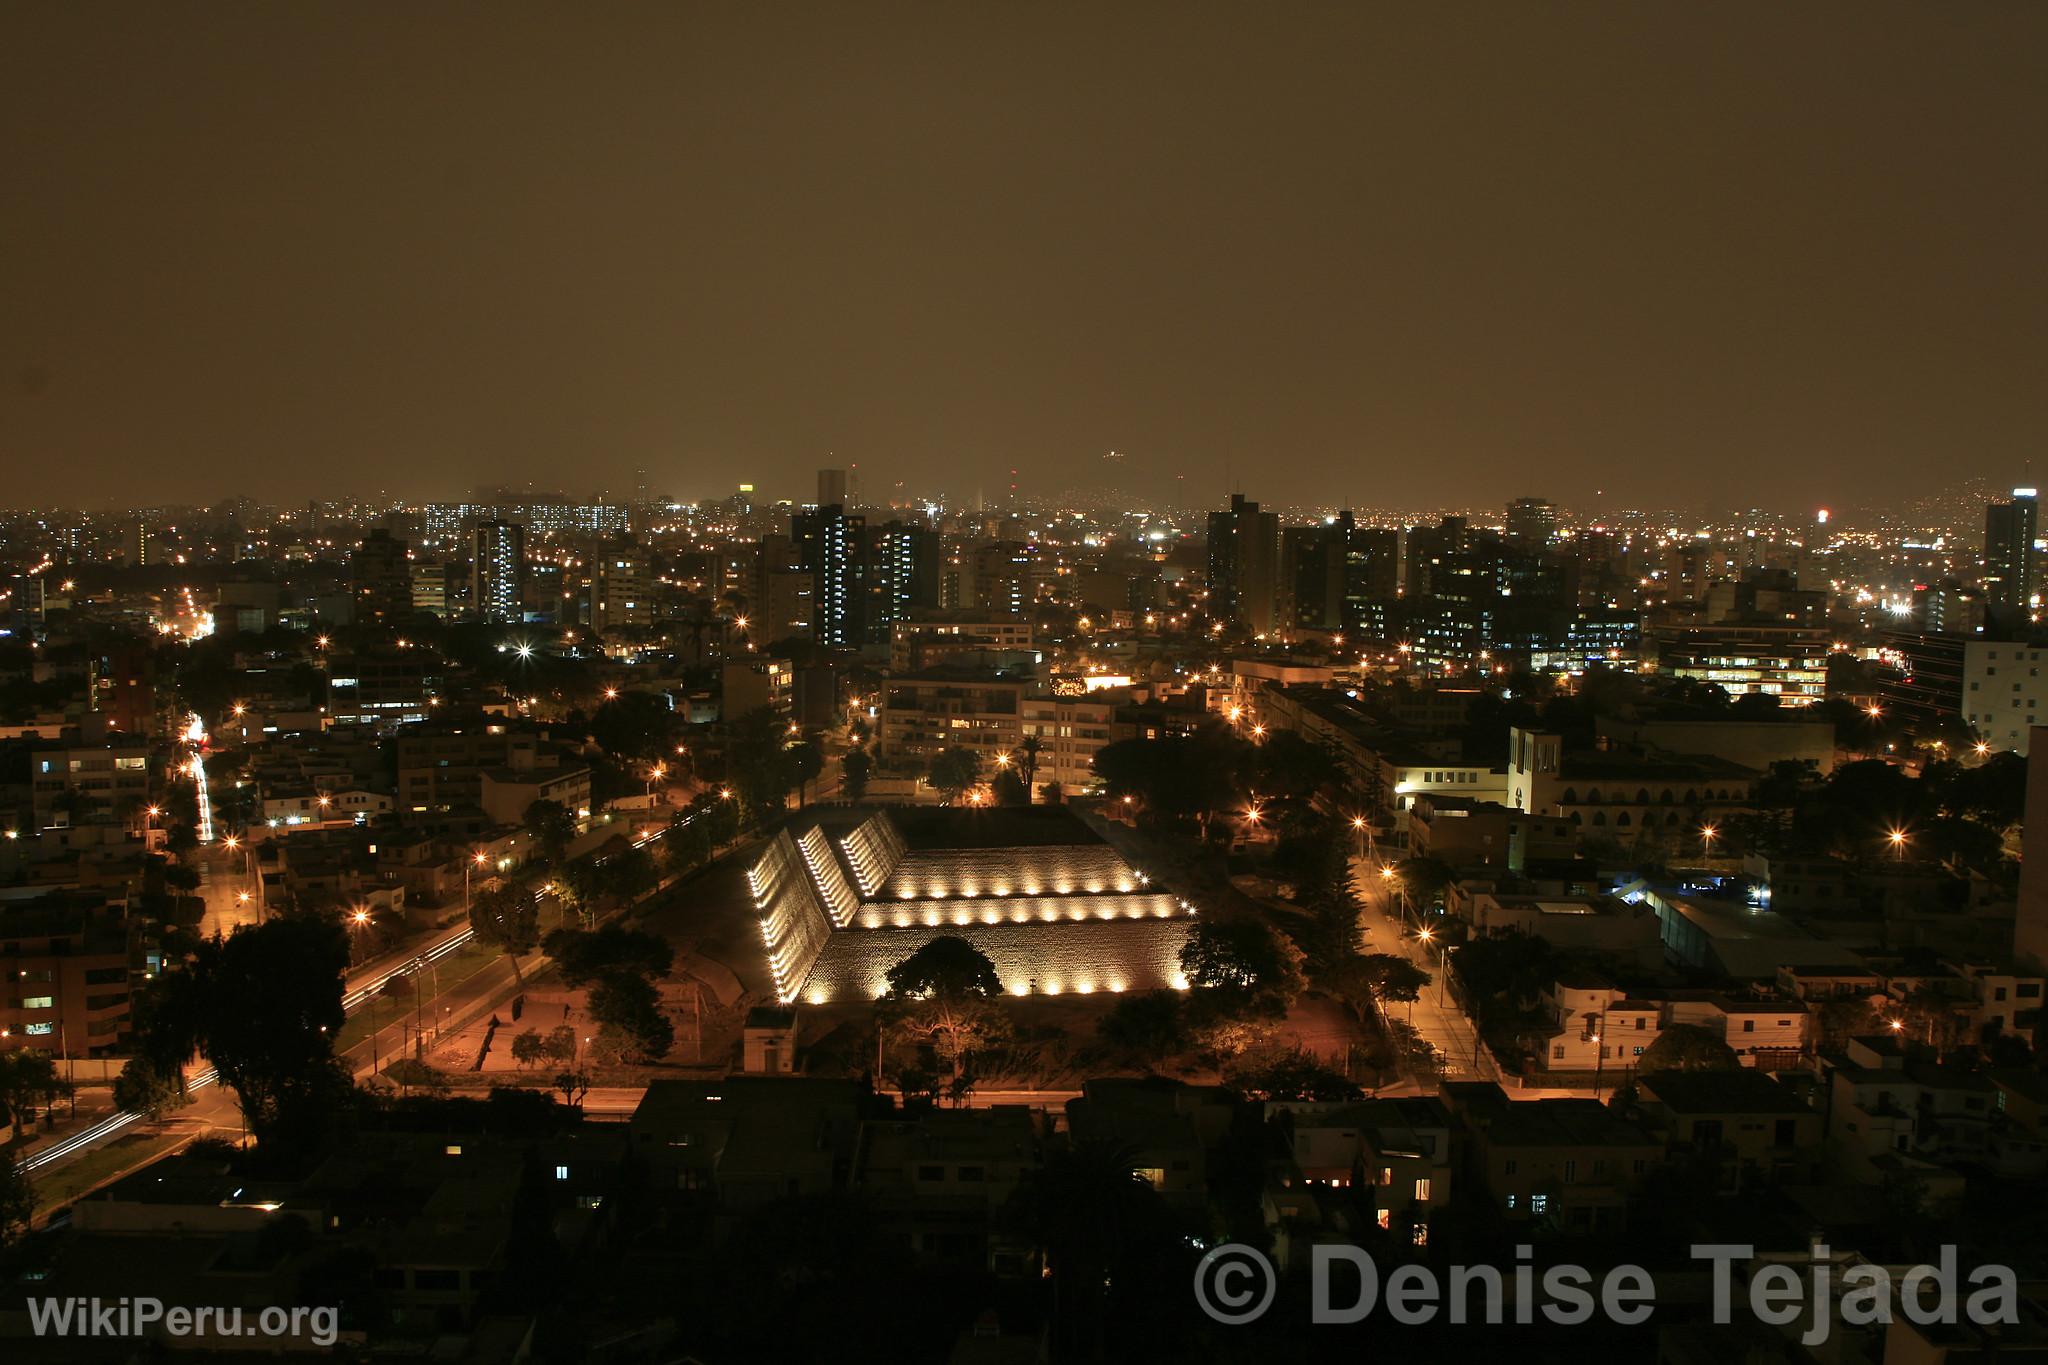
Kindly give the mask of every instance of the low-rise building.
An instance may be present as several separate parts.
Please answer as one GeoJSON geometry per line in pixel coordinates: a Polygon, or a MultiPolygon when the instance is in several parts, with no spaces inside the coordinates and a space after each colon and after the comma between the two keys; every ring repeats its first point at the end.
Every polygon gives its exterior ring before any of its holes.
{"type": "Polygon", "coordinates": [[[1721,1162],[1726,1186],[1734,1189],[1757,1178],[1799,1183],[1813,1179],[1820,1163],[1824,1136],[1824,1118],[1790,1089],[1757,1070],[1733,1071],[1661,1071],[1637,1078],[1638,1104],[1650,1128],[1662,1134],[1671,1148],[1721,1162]]]}
{"type": "Polygon", "coordinates": [[[131,992],[136,949],[128,924],[117,912],[65,903],[54,895],[0,908],[0,1050],[21,1046],[55,1055],[96,1056],[119,1052],[132,1029],[131,992]]]}
{"type": "Polygon", "coordinates": [[[1655,1136],[1599,1101],[1588,1099],[1511,1100],[1492,1083],[1454,1082],[1444,1088],[1445,1101],[1470,1136],[1470,1169],[1482,1181],[1495,1206],[1512,1224],[1546,1220],[1570,1232],[1614,1231],[1625,1222],[1628,1199],[1648,1173],[1664,1161],[1664,1146],[1655,1136]]]}
{"type": "Polygon", "coordinates": [[[521,823],[528,808],[540,800],[555,802],[576,818],[588,817],[591,800],[591,775],[589,767],[577,766],[486,769],[479,774],[478,805],[493,823],[512,826],[521,823]]]}
{"type": "Polygon", "coordinates": [[[936,1109],[916,1117],[867,1121],[860,1126],[854,1180],[891,1233],[923,1257],[1013,1276],[1036,1269],[1035,1251],[1026,1241],[1003,1235],[1000,1214],[1025,1177],[1041,1164],[1040,1131],[1033,1111],[1021,1105],[999,1105],[986,1108],[936,1109]]]}
{"type": "Polygon", "coordinates": [[[125,806],[142,807],[150,794],[149,747],[140,739],[118,739],[101,746],[43,749],[30,754],[30,779],[35,823],[38,828],[83,823],[93,815],[113,815],[125,806]]]}

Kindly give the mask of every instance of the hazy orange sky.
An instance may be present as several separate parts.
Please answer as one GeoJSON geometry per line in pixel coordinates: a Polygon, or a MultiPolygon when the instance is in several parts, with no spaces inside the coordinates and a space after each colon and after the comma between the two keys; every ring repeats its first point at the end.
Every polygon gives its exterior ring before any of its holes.
{"type": "Polygon", "coordinates": [[[1619,504],[1839,505],[1972,475],[2018,479],[2048,426],[2048,6],[2023,4],[1503,4],[515,4],[6,5],[0,17],[0,500],[21,504],[366,494],[444,497],[489,480],[630,492],[636,468],[676,496],[719,494],[741,478],[800,495],[819,464],[860,462],[868,491],[996,493],[1015,464],[1032,490],[1093,478],[1105,449],[1125,451],[1134,496],[1214,501],[1233,483],[1268,501],[1427,502],[1538,494],[1619,504]]]}

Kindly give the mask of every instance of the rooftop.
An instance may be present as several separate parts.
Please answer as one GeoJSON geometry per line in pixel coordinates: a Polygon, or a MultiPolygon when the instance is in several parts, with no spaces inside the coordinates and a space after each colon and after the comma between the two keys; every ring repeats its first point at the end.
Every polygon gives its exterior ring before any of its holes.
{"type": "Polygon", "coordinates": [[[1810,1115],[1814,1112],[1793,1093],[1761,1072],[1746,1068],[1731,1071],[1661,1072],[1638,1076],[1637,1083],[1644,1095],[1676,1114],[1810,1115]]]}

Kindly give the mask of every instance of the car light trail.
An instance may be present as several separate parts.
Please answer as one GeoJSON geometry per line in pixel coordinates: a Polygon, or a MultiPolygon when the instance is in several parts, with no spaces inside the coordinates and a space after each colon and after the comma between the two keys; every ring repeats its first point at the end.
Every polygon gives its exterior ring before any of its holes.
{"type": "MultiPolygon", "coordinates": [[[[464,925],[404,964],[382,972],[362,986],[344,993],[343,1012],[352,1014],[391,981],[459,951],[474,939],[474,930],[464,925]]],[[[24,1174],[32,1173],[126,1130],[145,1116],[122,1110],[24,1159],[17,1165],[24,1174]]],[[[204,730],[198,717],[193,715],[185,739],[195,745],[194,769],[198,785],[202,840],[211,839],[211,824],[206,792],[203,762],[197,758],[196,745],[204,742],[204,730]]],[[[632,841],[633,848],[644,848],[665,837],[673,829],[687,826],[697,818],[695,814],[632,841]]],[[[217,1069],[209,1067],[186,1082],[188,1094],[219,1082],[217,1069]]],[[[538,902],[544,893],[535,890],[532,898],[538,902]]],[[[599,857],[598,866],[609,860],[599,857]]]]}

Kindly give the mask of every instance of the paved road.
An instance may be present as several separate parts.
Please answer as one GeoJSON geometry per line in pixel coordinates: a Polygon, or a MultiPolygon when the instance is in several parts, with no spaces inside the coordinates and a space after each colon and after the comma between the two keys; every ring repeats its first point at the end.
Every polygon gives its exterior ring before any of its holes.
{"type": "Polygon", "coordinates": [[[1476,1045],[1475,1027],[1459,1008],[1444,979],[1444,967],[1433,944],[1423,941],[1402,921],[1400,901],[1376,867],[1354,857],[1352,864],[1355,882],[1361,889],[1361,951],[1401,955],[1432,975],[1432,981],[1410,1011],[1408,1006],[1392,1006],[1392,1016],[1410,1022],[1420,1035],[1443,1056],[1445,1080],[1495,1080],[1492,1058],[1476,1045]]]}

